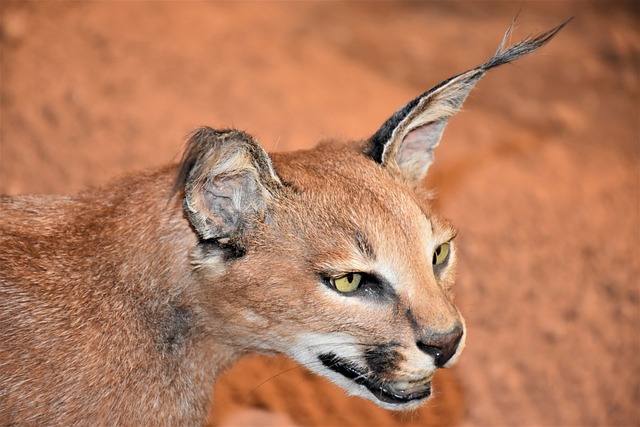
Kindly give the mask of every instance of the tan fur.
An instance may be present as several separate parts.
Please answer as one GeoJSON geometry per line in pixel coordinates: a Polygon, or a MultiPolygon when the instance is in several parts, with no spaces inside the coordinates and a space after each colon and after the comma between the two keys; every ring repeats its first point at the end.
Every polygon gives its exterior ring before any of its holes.
{"type": "MultiPolygon", "coordinates": [[[[455,228],[432,212],[417,185],[427,169],[445,123],[489,66],[462,75],[411,103],[394,115],[370,140],[349,144],[330,142],[302,152],[267,155],[252,137],[240,131],[201,129],[190,140],[182,162],[155,172],[129,176],[107,186],[72,197],[20,196],[0,199],[0,424],[75,425],[195,425],[204,422],[216,376],[245,353],[280,351],[345,388],[349,393],[368,398],[389,409],[411,409],[427,400],[430,382],[437,369],[455,363],[464,346],[464,323],[451,295],[456,263],[455,228]],[[363,273],[370,280],[355,293],[347,295],[332,288],[331,279],[350,273],[363,273]],[[438,268],[433,265],[434,251],[444,242],[452,245],[448,261],[438,268]]],[[[491,67],[519,56],[509,50],[491,59],[491,67]]]]}
{"type": "Polygon", "coordinates": [[[298,332],[332,333],[353,330],[344,321],[357,322],[355,338],[370,342],[413,338],[403,310],[412,304],[420,320],[445,330],[456,317],[455,309],[433,278],[415,271],[429,271],[431,253],[423,244],[451,237],[450,227],[422,208],[403,182],[347,146],[324,146],[309,152],[273,156],[279,174],[303,193],[283,200],[274,210],[272,222],[253,234],[244,257],[226,266],[215,257],[202,261],[196,238],[175,197],[167,206],[177,167],[170,167],[156,173],[129,177],[111,186],[75,197],[2,197],[0,204],[3,219],[0,231],[2,278],[0,309],[2,391],[0,409],[2,423],[10,422],[66,425],[91,420],[105,424],[193,424],[201,421],[207,412],[215,376],[243,353],[266,350],[286,351],[298,332]],[[367,271],[371,267],[360,258],[351,233],[364,225],[379,257],[399,266],[405,289],[400,307],[383,307],[373,312],[366,304],[339,304],[340,297],[317,283],[316,269],[367,271]],[[326,170],[332,171],[332,186],[326,186],[326,170]],[[413,230],[420,223],[426,236],[413,230]],[[194,270],[192,260],[201,260],[194,270]],[[181,309],[189,314],[182,320],[181,309]]]}

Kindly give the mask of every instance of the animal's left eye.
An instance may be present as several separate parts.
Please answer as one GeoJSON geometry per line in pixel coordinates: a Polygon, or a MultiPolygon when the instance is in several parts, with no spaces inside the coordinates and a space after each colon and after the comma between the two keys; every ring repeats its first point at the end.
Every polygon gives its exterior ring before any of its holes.
{"type": "Polygon", "coordinates": [[[332,284],[338,292],[347,293],[353,292],[358,289],[362,281],[362,275],[358,273],[350,273],[338,278],[331,279],[332,284]]]}
{"type": "Polygon", "coordinates": [[[450,243],[444,243],[439,246],[435,249],[433,256],[432,264],[435,266],[439,266],[445,263],[448,257],[450,250],[450,243]]]}

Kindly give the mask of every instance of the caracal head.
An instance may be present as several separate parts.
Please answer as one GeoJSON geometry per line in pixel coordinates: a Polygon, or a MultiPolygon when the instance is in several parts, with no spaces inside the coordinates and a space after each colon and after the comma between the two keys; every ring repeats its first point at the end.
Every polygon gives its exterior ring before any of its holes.
{"type": "Polygon", "coordinates": [[[430,209],[420,187],[449,118],[457,112],[474,84],[491,68],[510,61],[545,44],[562,26],[503,51],[503,45],[487,63],[443,82],[402,107],[367,140],[349,144],[325,142],[312,150],[269,156],[250,135],[234,130],[199,129],[190,139],[177,183],[187,216],[200,241],[192,252],[194,269],[207,300],[212,334],[239,352],[274,351],[286,354],[311,370],[337,383],[351,394],[361,396],[389,409],[412,409],[430,397],[432,379],[437,369],[451,366],[461,356],[466,334],[464,321],[452,298],[456,263],[455,229],[430,209]]]}

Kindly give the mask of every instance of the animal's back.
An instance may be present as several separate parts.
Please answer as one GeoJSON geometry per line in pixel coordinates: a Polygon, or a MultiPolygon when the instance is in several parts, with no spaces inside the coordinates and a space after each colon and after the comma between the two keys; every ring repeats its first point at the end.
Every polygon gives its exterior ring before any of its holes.
{"type": "Polygon", "coordinates": [[[75,388],[84,386],[81,380],[82,371],[76,368],[87,361],[82,359],[86,349],[81,348],[91,343],[87,336],[85,321],[78,322],[87,307],[74,303],[72,296],[80,290],[76,288],[80,283],[74,278],[73,265],[59,251],[68,249],[66,244],[57,244],[72,237],[53,226],[69,227],[61,222],[77,203],[70,198],[39,196],[21,196],[16,198],[4,197],[0,200],[0,214],[4,219],[0,224],[0,333],[3,338],[0,348],[0,358],[3,362],[0,372],[1,394],[0,421],[47,423],[55,420],[55,409],[66,412],[66,402],[53,403],[54,396],[42,395],[42,390],[55,390],[60,384],[75,388]],[[33,412],[41,414],[39,418],[28,418],[29,414],[13,411],[20,401],[29,402],[33,412]],[[63,275],[73,280],[61,280],[63,275]]]}

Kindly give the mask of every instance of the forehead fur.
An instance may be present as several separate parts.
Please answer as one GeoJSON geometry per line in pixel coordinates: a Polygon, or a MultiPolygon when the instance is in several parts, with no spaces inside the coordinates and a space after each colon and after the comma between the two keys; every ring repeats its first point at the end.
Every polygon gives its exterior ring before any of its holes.
{"type": "Polygon", "coordinates": [[[273,158],[274,166],[280,177],[293,188],[295,195],[291,197],[292,207],[281,206],[278,221],[287,221],[304,225],[304,229],[298,230],[301,237],[326,242],[353,244],[361,231],[365,238],[384,239],[394,237],[412,245],[420,244],[424,237],[445,232],[449,228],[448,223],[435,216],[430,210],[426,199],[420,198],[399,172],[377,163],[361,153],[351,145],[325,143],[311,150],[291,153],[275,154],[273,158]],[[305,218],[314,222],[305,224],[305,218]]]}
{"type": "Polygon", "coordinates": [[[274,162],[277,172],[285,182],[289,183],[301,198],[313,198],[315,202],[331,204],[340,203],[341,215],[347,217],[356,214],[366,207],[373,210],[377,206],[399,216],[399,219],[406,217],[408,212],[403,212],[410,206],[427,214],[429,208],[427,203],[418,199],[400,174],[379,164],[363,155],[351,146],[337,143],[324,143],[311,150],[274,155],[274,162]]]}

